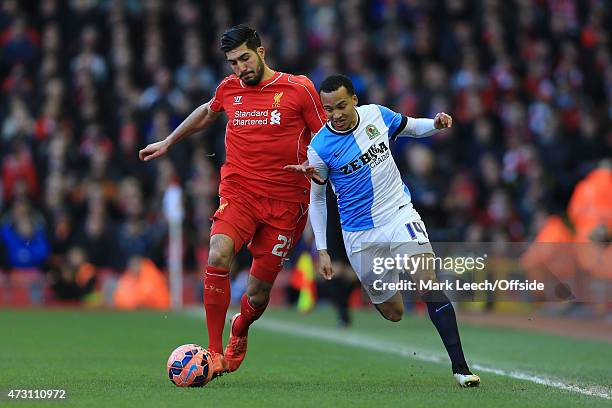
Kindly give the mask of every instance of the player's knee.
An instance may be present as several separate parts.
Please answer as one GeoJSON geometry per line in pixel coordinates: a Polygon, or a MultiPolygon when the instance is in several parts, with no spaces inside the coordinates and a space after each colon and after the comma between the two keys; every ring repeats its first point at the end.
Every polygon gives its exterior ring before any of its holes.
{"type": "Polygon", "coordinates": [[[228,237],[220,237],[216,235],[211,238],[209,251],[208,264],[215,267],[219,268],[223,268],[230,269],[232,259],[234,254],[233,241],[228,237]]]}
{"type": "Polygon", "coordinates": [[[383,315],[386,319],[392,322],[400,322],[403,316],[403,310],[399,309],[391,309],[384,312],[383,315]]]}
{"type": "Polygon", "coordinates": [[[231,262],[232,256],[231,252],[226,251],[218,249],[211,248],[209,252],[208,263],[210,265],[219,268],[225,268],[229,269],[231,262]]]}
{"type": "Polygon", "coordinates": [[[403,313],[403,307],[400,307],[394,304],[390,304],[386,303],[387,304],[376,305],[376,307],[382,316],[387,320],[394,322],[398,322],[402,319],[403,313]]]}

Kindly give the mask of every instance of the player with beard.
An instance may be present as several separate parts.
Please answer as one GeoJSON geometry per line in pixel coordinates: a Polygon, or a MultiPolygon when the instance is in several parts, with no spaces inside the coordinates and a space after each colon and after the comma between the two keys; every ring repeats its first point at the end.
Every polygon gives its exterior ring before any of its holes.
{"type": "Polygon", "coordinates": [[[224,32],[221,39],[221,48],[234,73],[221,82],[211,100],[198,107],[164,140],[146,146],[139,154],[141,160],[147,161],[163,155],[176,143],[185,137],[206,129],[224,110],[228,118],[226,130],[226,160],[221,170],[221,180],[219,188],[220,204],[213,217],[208,263],[204,279],[204,302],[209,339],[208,349],[213,354],[215,375],[237,370],[246,355],[248,327],[262,315],[268,303],[270,291],[284,259],[291,248],[300,238],[306,223],[311,181],[303,175],[286,173],[283,169],[284,165],[300,163],[306,160],[306,150],[311,138],[326,122],[325,112],[313,84],[308,78],[275,71],[265,63],[265,49],[256,30],[244,25],[238,25],[224,32]],[[224,351],[222,339],[225,318],[230,301],[230,287],[229,274],[233,258],[246,242],[253,257],[246,293],[242,298],[240,312],[231,319],[229,342],[224,351]]]}

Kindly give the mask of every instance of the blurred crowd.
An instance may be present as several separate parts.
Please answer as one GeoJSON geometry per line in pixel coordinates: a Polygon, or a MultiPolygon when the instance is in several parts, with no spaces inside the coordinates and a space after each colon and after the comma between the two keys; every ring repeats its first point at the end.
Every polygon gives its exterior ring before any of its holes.
{"type": "Polygon", "coordinates": [[[219,120],[212,128],[175,146],[167,157],[145,164],[138,160],[138,149],[165,137],[198,105],[210,99],[217,85],[231,71],[218,47],[220,35],[229,26],[243,22],[257,28],[267,49],[267,63],[274,69],[308,75],[316,86],[332,72],[350,75],[361,103],[380,103],[410,116],[431,117],[442,110],[454,116],[454,128],[426,140],[399,140],[391,148],[433,241],[522,241],[534,238],[550,214],[564,213],[576,183],[612,154],[612,3],[605,0],[351,0],[268,1],[56,0],[25,1],[0,0],[0,242],[2,270],[50,270],[55,284],[79,298],[91,285],[91,273],[79,271],[84,263],[100,270],[123,271],[142,257],[165,269],[168,229],[161,208],[163,195],[169,185],[178,184],[185,190],[185,264],[188,270],[201,271],[206,262],[211,216],[217,205],[218,169],[224,158],[224,120],[219,120]]]}

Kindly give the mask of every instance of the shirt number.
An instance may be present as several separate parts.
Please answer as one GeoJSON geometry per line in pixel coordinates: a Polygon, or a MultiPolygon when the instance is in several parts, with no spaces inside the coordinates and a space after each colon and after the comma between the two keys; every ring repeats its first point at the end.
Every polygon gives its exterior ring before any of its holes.
{"type": "Polygon", "coordinates": [[[413,240],[417,238],[417,233],[423,236],[427,239],[428,239],[428,235],[426,231],[422,222],[414,222],[406,224],[406,227],[410,235],[413,240]]]}
{"type": "Polygon", "coordinates": [[[279,234],[278,239],[280,242],[274,246],[272,250],[272,254],[281,257],[286,257],[291,247],[291,239],[279,234]]]}

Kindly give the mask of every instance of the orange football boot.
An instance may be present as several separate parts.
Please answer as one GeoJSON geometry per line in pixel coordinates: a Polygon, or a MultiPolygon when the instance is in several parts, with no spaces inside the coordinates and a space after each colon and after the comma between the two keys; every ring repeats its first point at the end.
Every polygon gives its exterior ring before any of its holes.
{"type": "Polygon", "coordinates": [[[247,339],[248,335],[243,337],[236,336],[233,332],[233,328],[235,320],[240,316],[240,313],[236,313],[231,319],[230,324],[230,335],[228,343],[224,351],[224,355],[228,365],[229,373],[237,370],[241,364],[245,357],[247,349],[247,339]]]}
{"type": "Polygon", "coordinates": [[[207,350],[211,354],[212,362],[212,371],[213,373],[211,379],[213,379],[224,374],[225,373],[229,372],[228,363],[223,354],[218,353],[211,350],[207,350]]]}

